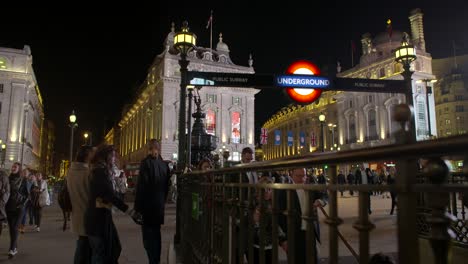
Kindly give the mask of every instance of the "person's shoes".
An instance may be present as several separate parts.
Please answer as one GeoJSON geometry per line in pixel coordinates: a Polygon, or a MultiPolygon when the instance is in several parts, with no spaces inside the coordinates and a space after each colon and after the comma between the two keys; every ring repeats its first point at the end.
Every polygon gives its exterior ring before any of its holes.
{"type": "Polygon", "coordinates": [[[13,249],[15,250],[9,250],[8,255],[10,258],[15,256],[18,252],[17,253],[17,249],[13,249]]]}
{"type": "Polygon", "coordinates": [[[40,227],[36,227],[36,232],[40,232],[40,227]]]}

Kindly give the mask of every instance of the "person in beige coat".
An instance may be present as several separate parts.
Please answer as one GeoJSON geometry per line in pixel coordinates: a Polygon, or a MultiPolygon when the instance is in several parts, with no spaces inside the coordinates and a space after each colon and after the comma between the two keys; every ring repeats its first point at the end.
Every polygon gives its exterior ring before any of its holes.
{"type": "Polygon", "coordinates": [[[91,249],[85,227],[85,213],[89,205],[90,193],[90,172],[89,163],[95,150],[90,146],[84,146],[86,145],[80,147],[74,162],[72,162],[67,176],[67,186],[72,206],[72,232],[79,236],[78,237],[74,259],[74,264],[90,263],[91,257],[91,249]]]}

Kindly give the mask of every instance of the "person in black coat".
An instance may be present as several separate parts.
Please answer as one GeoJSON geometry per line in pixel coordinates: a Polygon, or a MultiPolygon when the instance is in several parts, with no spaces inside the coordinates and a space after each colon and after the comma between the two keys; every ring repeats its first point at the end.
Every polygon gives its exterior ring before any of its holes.
{"type": "MultiPolygon", "coordinates": [[[[288,212],[288,215],[294,215],[294,230],[288,230],[287,217],[285,214],[278,214],[278,224],[287,236],[288,232],[295,232],[295,248],[288,248],[288,241],[282,242],[280,246],[287,252],[290,250],[294,250],[295,259],[295,263],[306,263],[306,252],[308,251],[306,247],[306,226],[305,222],[301,217],[304,211],[305,193],[303,189],[293,191],[292,200],[293,198],[294,209],[288,212]],[[299,201],[303,199],[303,203],[299,201]]],[[[313,214],[316,218],[314,221],[314,228],[316,241],[320,243],[320,230],[317,209],[315,208],[325,206],[326,203],[322,199],[322,192],[314,191],[310,197],[310,202],[313,206],[313,214]]],[[[294,184],[305,184],[306,173],[304,168],[299,168],[292,171],[291,175],[294,184]]],[[[280,212],[287,210],[287,191],[282,190],[278,192],[278,204],[280,212]]],[[[318,255],[316,253],[315,258],[318,264],[318,255]]]]}
{"type": "Polygon", "coordinates": [[[136,217],[134,210],[129,208],[120,198],[114,190],[112,182],[112,177],[111,170],[115,161],[116,151],[114,147],[110,145],[101,145],[97,150],[92,161],[92,169],[90,187],[90,193],[89,206],[86,212],[85,221],[85,227],[92,253],[92,263],[99,263],[112,264],[117,263],[121,252],[121,246],[118,234],[112,218],[112,205],[133,217],[136,217]]]}
{"type": "Polygon", "coordinates": [[[8,254],[10,258],[14,257],[17,253],[17,244],[19,229],[20,222],[22,217],[25,205],[28,199],[28,195],[29,195],[26,184],[26,180],[21,173],[21,163],[15,162],[11,168],[11,174],[9,175],[10,195],[8,201],[5,206],[10,236],[10,246],[8,254]]]}
{"type": "MultiPolygon", "coordinates": [[[[338,175],[337,176],[337,184],[344,185],[346,184],[346,179],[343,173],[344,172],[340,170],[338,175]]],[[[341,193],[341,197],[343,197],[343,190],[341,190],[340,193],[341,193]]]]}
{"type": "MultiPolygon", "coordinates": [[[[371,175],[370,175],[365,171],[368,170],[369,170],[369,168],[365,169],[363,164],[361,164],[360,168],[356,170],[355,176],[355,180],[356,184],[372,184],[372,180],[371,175]]],[[[371,205],[371,201],[370,197],[371,193],[370,191],[368,194],[367,200],[368,204],[368,214],[372,214],[371,205]]]]}
{"type": "MultiPolygon", "coordinates": [[[[355,182],[355,178],[351,171],[349,171],[349,174],[347,176],[347,181],[348,185],[353,185],[355,182]]],[[[353,190],[349,190],[350,195],[353,196],[354,193],[353,190]]]]}
{"type": "Polygon", "coordinates": [[[151,139],[148,144],[150,154],[146,158],[141,161],[138,179],[136,186],[135,200],[134,207],[137,212],[142,214],[142,234],[144,247],[147,253],[150,264],[154,264],[159,263],[161,251],[161,226],[164,222],[165,203],[168,195],[169,177],[169,167],[167,163],[162,160],[160,153],[160,143],[155,139],[151,139]]]}

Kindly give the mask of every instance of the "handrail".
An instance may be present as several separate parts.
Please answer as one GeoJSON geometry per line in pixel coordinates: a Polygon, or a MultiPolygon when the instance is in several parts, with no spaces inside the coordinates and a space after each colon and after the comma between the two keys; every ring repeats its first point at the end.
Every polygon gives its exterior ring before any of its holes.
{"type": "MultiPolygon", "coordinates": [[[[295,156],[265,161],[255,162],[248,164],[240,164],[232,167],[222,168],[208,172],[211,173],[216,172],[216,174],[231,173],[235,173],[258,170],[259,171],[273,170],[279,168],[286,168],[309,167],[312,165],[327,164],[346,164],[358,162],[370,161],[387,160],[393,158],[405,157],[405,159],[439,156],[459,154],[467,153],[468,145],[468,135],[462,135],[432,140],[422,141],[412,144],[398,144],[375,147],[367,149],[350,150],[346,151],[319,153],[308,153],[301,156],[295,156]]],[[[194,175],[207,174],[207,172],[195,171],[190,173],[194,175]]]]}

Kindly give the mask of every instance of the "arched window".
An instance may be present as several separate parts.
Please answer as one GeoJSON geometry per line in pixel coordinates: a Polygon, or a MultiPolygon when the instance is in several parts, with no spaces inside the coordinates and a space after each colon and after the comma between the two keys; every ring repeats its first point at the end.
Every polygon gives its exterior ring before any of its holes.
{"type": "Polygon", "coordinates": [[[371,109],[368,113],[368,140],[374,140],[378,139],[377,129],[376,122],[376,113],[375,109],[371,109]]]}
{"type": "Polygon", "coordinates": [[[239,112],[232,112],[231,117],[231,143],[240,143],[241,133],[241,125],[240,127],[241,121],[241,116],[239,112]]]}
{"type": "Polygon", "coordinates": [[[356,141],[356,124],[354,115],[350,115],[349,118],[348,125],[349,123],[348,143],[355,143],[356,141]]]}
{"type": "Polygon", "coordinates": [[[379,72],[380,70],[380,77],[385,77],[385,68],[380,68],[379,72]]]}
{"type": "Polygon", "coordinates": [[[206,113],[206,132],[207,134],[216,135],[216,114],[213,110],[209,109],[208,109],[206,113]]]}

